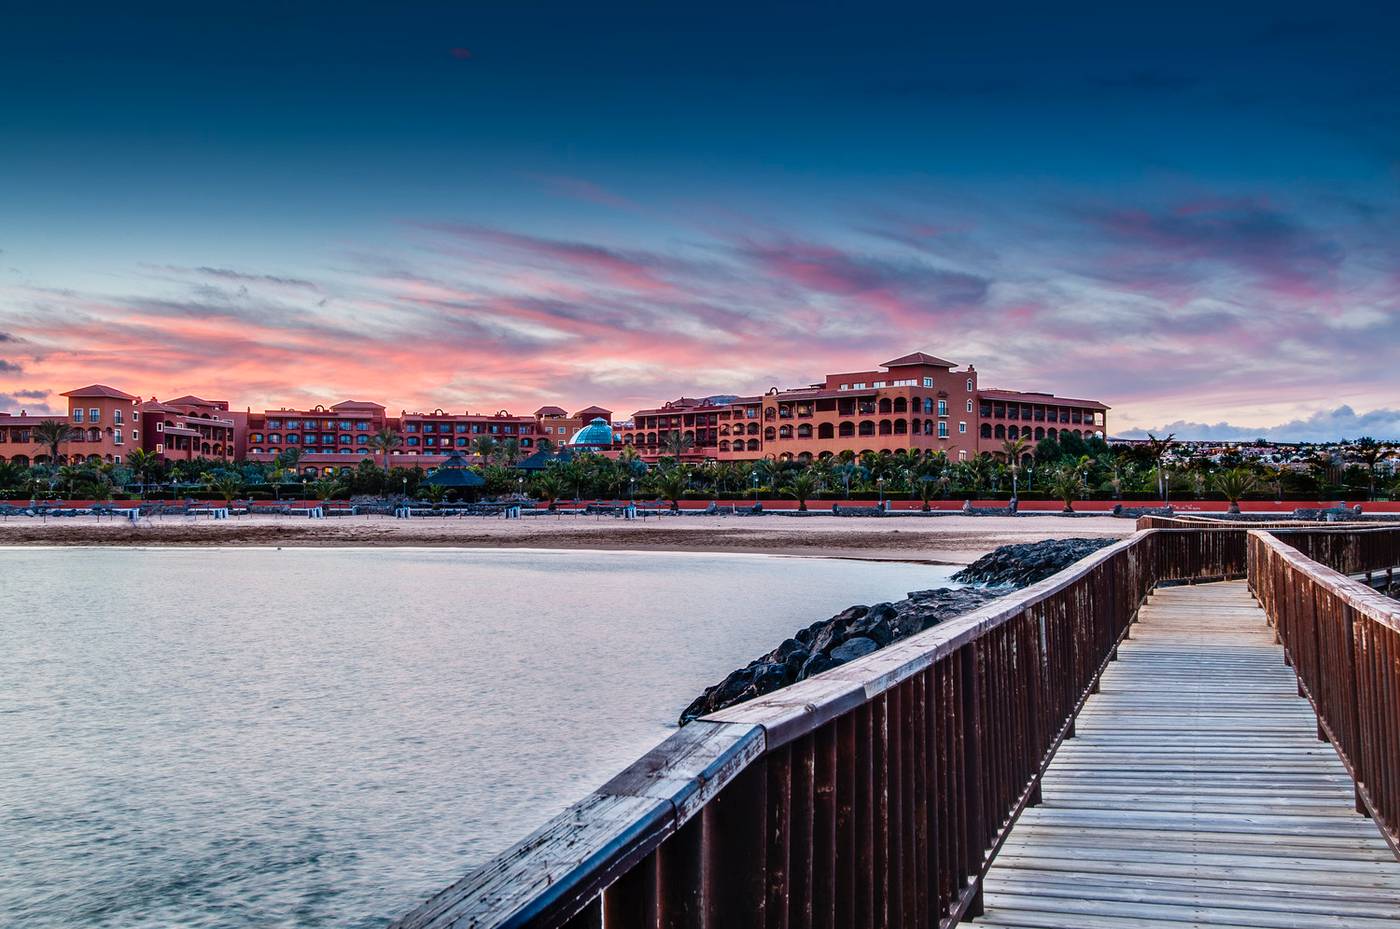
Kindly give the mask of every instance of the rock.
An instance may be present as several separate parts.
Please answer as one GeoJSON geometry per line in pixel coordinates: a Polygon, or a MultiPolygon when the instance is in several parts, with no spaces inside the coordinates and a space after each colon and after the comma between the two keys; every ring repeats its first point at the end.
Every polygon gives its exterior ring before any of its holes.
{"type": "Polygon", "coordinates": [[[1051,540],[1002,546],[953,575],[953,579],[967,583],[1022,588],[1051,576],[1082,558],[1117,541],[1113,539],[1078,539],[1051,540]]]}
{"type": "Polygon", "coordinates": [[[855,636],[830,651],[830,659],[835,663],[844,663],[875,651],[881,647],[875,640],[862,636],[855,636]]]}
{"type": "Polygon", "coordinates": [[[1047,577],[1115,539],[1072,539],[1003,546],[955,575],[953,579],[983,586],[945,587],[909,592],[903,601],[851,606],[838,614],[803,628],[765,655],[734,672],[696,698],[680,716],[681,726],[698,717],[756,698],[835,667],[978,608],[1010,591],[1047,577]]]}

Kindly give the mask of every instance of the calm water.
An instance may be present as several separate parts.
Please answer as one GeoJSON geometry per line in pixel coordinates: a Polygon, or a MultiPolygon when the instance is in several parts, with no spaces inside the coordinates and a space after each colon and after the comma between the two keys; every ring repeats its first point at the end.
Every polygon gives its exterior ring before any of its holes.
{"type": "Polygon", "coordinates": [[[198,550],[22,549],[0,551],[0,925],[26,927],[377,927],[507,846],[664,737],[681,709],[699,690],[800,626],[857,602],[874,602],[945,582],[950,568],[740,555],[386,549],[198,550]]]}

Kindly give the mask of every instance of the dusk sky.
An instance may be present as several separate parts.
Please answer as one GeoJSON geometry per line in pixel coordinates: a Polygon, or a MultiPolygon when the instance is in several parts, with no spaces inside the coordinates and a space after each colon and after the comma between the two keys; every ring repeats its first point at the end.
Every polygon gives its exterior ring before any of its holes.
{"type": "Polygon", "coordinates": [[[983,384],[1104,400],[1114,435],[1173,425],[1178,434],[1246,438],[1400,437],[1400,13],[1347,4],[1133,4],[539,3],[13,5],[0,28],[0,409],[57,410],[62,390],[98,381],[145,396],[193,393],[253,407],[375,398],[391,408],[487,411],[598,403],[624,414],[675,397],[793,387],[919,349],[978,367],[983,384]]]}

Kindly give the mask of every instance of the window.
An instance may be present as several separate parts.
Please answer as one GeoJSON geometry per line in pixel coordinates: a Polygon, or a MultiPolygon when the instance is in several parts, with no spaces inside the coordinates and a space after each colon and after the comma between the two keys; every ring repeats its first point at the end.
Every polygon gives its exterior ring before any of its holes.
{"type": "Polygon", "coordinates": [[[852,384],[852,389],[856,389],[858,390],[866,388],[866,383],[862,382],[852,384]]]}
{"type": "Polygon", "coordinates": [[[115,425],[120,425],[124,422],[122,409],[115,409],[113,415],[113,420],[115,425]]]}
{"type": "Polygon", "coordinates": [[[850,390],[849,385],[845,384],[840,384],[837,390],[843,391],[850,390]]]}
{"type": "Polygon", "coordinates": [[[974,390],[974,383],[972,378],[968,378],[966,381],[966,390],[970,392],[974,390]]]}
{"type": "Polygon", "coordinates": [[[416,436],[410,436],[406,441],[407,446],[415,447],[419,445],[419,438],[416,436]]]}
{"type": "Polygon", "coordinates": [[[939,421],[938,426],[938,437],[944,439],[949,437],[948,423],[945,421],[939,421]]]}
{"type": "Polygon", "coordinates": [[[947,402],[945,399],[938,399],[938,416],[948,416],[947,402]]]}
{"type": "Polygon", "coordinates": [[[76,423],[80,423],[84,422],[84,409],[80,407],[73,410],[73,421],[76,423]]]}
{"type": "Polygon", "coordinates": [[[935,386],[933,377],[924,377],[922,382],[924,388],[931,388],[935,386]]]}
{"type": "Polygon", "coordinates": [[[368,436],[364,435],[356,435],[355,440],[357,445],[367,445],[368,436]]]}
{"type": "Polygon", "coordinates": [[[135,441],[139,440],[139,430],[133,428],[131,432],[131,436],[134,442],[135,441]]]}
{"type": "Polygon", "coordinates": [[[113,429],[113,438],[114,444],[120,445],[124,443],[122,430],[119,428],[113,429]]]}
{"type": "Polygon", "coordinates": [[[972,398],[966,401],[966,412],[970,414],[973,412],[974,406],[972,398]]]}
{"type": "Polygon", "coordinates": [[[967,426],[966,422],[959,422],[959,430],[958,430],[960,434],[965,434],[967,430],[967,426]]]}
{"type": "Polygon", "coordinates": [[[100,408],[89,408],[89,422],[96,423],[100,421],[100,408]]]}
{"type": "Polygon", "coordinates": [[[286,436],[286,444],[300,444],[300,435],[292,433],[286,436]]]}
{"type": "Polygon", "coordinates": [[[967,460],[967,451],[961,448],[958,453],[958,457],[959,461],[963,461],[967,460]]]}
{"type": "Polygon", "coordinates": [[[886,381],[876,381],[871,385],[875,388],[883,388],[887,386],[886,381]]]}

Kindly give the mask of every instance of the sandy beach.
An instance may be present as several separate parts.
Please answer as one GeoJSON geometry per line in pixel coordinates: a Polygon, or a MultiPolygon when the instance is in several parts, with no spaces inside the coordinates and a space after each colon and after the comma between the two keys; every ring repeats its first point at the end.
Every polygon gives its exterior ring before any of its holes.
{"type": "Polygon", "coordinates": [[[224,520],[182,516],[149,518],[136,525],[111,517],[11,518],[0,522],[0,545],[60,545],[447,546],[462,547],[740,552],[922,561],[963,564],[1000,545],[1049,538],[1127,536],[1135,529],[1133,520],[1104,517],[967,517],[963,516],[860,518],[821,516],[661,516],[631,522],[607,516],[539,516],[516,520],[476,517],[397,519],[381,516],[334,517],[320,520],[270,515],[246,515],[224,520]]]}

